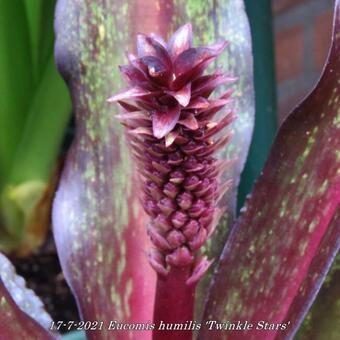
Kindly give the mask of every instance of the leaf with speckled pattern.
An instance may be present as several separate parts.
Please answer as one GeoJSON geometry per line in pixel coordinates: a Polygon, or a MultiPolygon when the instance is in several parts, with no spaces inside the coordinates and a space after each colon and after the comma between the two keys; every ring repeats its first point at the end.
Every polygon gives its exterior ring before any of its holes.
{"type": "Polygon", "coordinates": [[[47,331],[34,320],[21,310],[16,304],[6,288],[1,278],[0,279],[0,340],[16,339],[39,340],[50,340],[57,339],[57,336],[53,336],[52,334],[47,331]]]}
{"type": "Polygon", "coordinates": [[[340,235],[339,213],[340,195],[340,138],[340,110],[339,106],[340,76],[340,4],[336,0],[336,15],[331,53],[322,76],[317,86],[301,105],[295,109],[282,126],[276,139],[269,158],[241,215],[231,233],[212,281],[203,320],[247,321],[255,324],[262,319],[270,323],[290,322],[287,332],[258,330],[230,332],[215,332],[203,327],[199,339],[290,339],[295,333],[313,300],[339,247],[340,235]]]}
{"type": "MultiPolygon", "coordinates": [[[[155,274],[149,265],[144,252],[149,248],[145,227],[145,217],[138,200],[137,189],[133,182],[133,169],[120,124],[115,118],[115,108],[105,100],[122,86],[117,65],[124,63],[125,49],[129,49],[128,43],[129,31],[118,29],[125,26],[129,5],[124,1],[87,1],[60,0],[57,5],[55,26],[56,30],[55,56],[57,64],[71,91],[76,122],[76,136],[68,153],[53,207],[53,225],[56,244],[64,274],[77,300],[81,316],[85,320],[98,320],[103,322],[102,330],[88,332],[88,339],[112,339],[112,331],[108,331],[110,321],[145,323],[152,319],[152,314],[155,284],[155,274]]],[[[151,332],[131,331],[116,331],[114,335],[124,340],[135,336],[141,339],[150,339],[151,332]]]]}

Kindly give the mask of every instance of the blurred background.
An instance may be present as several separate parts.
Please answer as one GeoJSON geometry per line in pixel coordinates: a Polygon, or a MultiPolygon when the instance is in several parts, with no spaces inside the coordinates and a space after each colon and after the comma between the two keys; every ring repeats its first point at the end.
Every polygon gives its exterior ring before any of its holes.
{"type": "MultiPolygon", "coordinates": [[[[64,155],[75,131],[71,116],[71,104],[67,89],[57,72],[53,60],[53,21],[55,0],[0,0],[0,250],[10,256],[20,274],[26,278],[29,286],[41,296],[53,318],[57,320],[77,320],[78,316],[75,304],[61,272],[50,230],[50,207],[64,155]]],[[[334,0],[245,0],[246,7],[250,21],[253,39],[256,98],[256,119],[254,136],[249,158],[241,182],[239,205],[243,203],[244,198],[261,169],[269,151],[278,126],[292,109],[311,91],[320,75],[330,46],[334,0]]],[[[331,277],[321,293],[318,304],[326,308],[331,302],[331,277]]],[[[307,322],[304,327],[310,331],[312,326],[307,322]]],[[[301,335],[301,340],[309,337],[301,335]]],[[[333,276],[339,276],[338,270],[333,276]]],[[[313,319],[310,313],[308,320],[313,319]]]]}
{"type": "Polygon", "coordinates": [[[289,112],[311,89],[315,84],[319,77],[326,59],[329,48],[332,26],[334,0],[272,0],[275,50],[276,85],[278,106],[278,118],[280,123],[289,112]]]}

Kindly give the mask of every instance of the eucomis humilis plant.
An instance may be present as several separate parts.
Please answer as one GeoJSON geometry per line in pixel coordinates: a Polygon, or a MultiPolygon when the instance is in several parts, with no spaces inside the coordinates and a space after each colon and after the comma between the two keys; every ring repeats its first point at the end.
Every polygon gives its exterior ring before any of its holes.
{"type": "MultiPolygon", "coordinates": [[[[231,210],[251,133],[253,103],[251,53],[249,31],[242,0],[218,0],[211,2],[172,0],[134,2],[127,5],[124,0],[86,1],[59,0],[56,15],[56,62],[72,93],[76,127],[75,138],[66,159],[53,207],[54,235],[63,272],[77,300],[81,318],[86,321],[101,320],[105,326],[87,332],[88,339],[193,339],[273,340],[293,338],[312,303],[339,248],[339,108],[339,48],[340,6],[337,0],[331,51],[323,73],[314,90],[288,117],[279,130],[267,162],[238,218],[234,218],[231,210]],[[255,328],[236,331],[209,329],[205,326],[208,320],[250,323],[255,328]],[[158,35],[138,34],[154,32],[166,38],[182,23],[191,21],[199,43],[214,43],[214,36],[229,40],[205,47],[193,47],[191,40],[191,25],[184,25],[165,43],[158,35]],[[129,64],[120,68],[128,87],[123,92],[118,66],[126,62],[125,50],[132,50],[137,36],[137,55],[128,54],[129,64]],[[212,74],[203,70],[216,59],[223,67],[212,74]],[[180,330],[156,328],[161,322],[184,325],[180,330]],[[107,329],[113,319],[129,328],[107,329]],[[215,227],[219,217],[226,208],[228,217],[215,227]],[[261,319],[268,323],[268,328],[255,329],[261,319]],[[227,200],[219,198],[231,184],[227,200]],[[113,95],[110,100],[121,104],[122,109],[106,100],[113,95]],[[215,266],[214,274],[203,272],[215,266]],[[194,307],[202,313],[193,315],[194,307]]],[[[0,313],[0,334],[7,340],[29,334],[40,340],[47,336],[37,323],[29,323],[0,283],[5,312],[0,313]]],[[[321,334],[327,336],[330,327],[324,327],[321,334]]],[[[331,309],[324,316],[332,320],[331,309]]],[[[319,331],[320,322],[313,327],[319,331]]]]}

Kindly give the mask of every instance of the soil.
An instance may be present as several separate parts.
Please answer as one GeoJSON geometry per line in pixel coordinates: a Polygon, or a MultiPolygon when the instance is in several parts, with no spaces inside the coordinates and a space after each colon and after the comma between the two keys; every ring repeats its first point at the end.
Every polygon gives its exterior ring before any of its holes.
{"type": "MultiPolygon", "coordinates": [[[[26,278],[27,286],[35,292],[40,297],[44,304],[46,310],[51,316],[54,321],[79,321],[79,316],[75,300],[67,284],[63,275],[57,255],[56,249],[52,234],[50,234],[45,243],[36,253],[25,258],[11,258],[12,263],[15,265],[18,274],[26,278]]],[[[66,328],[60,328],[59,332],[64,333],[68,331],[66,328]]]]}

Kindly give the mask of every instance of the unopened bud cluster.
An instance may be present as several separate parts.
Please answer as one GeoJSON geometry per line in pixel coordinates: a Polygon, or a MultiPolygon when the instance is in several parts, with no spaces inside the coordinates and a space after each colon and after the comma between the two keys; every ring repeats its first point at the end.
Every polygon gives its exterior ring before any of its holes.
{"type": "Polygon", "coordinates": [[[191,25],[187,24],[174,33],[167,44],[159,36],[138,34],[137,43],[138,57],[129,53],[129,65],[121,66],[121,71],[129,84],[128,88],[109,99],[110,102],[117,102],[126,110],[118,118],[126,128],[128,139],[141,179],[143,192],[142,203],[145,210],[151,218],[147,230],[155,249],[149,251],[149,260],[153,268],[161,275],[167,275],[171,266],[192,266],[192,274],[186,283],[194,284],[208,268],[211,262],[204,257],[196,255],[198,250],[212,233],[221,211],[217,208],[218,200],[230,186],[230,182],[220,183],[220,175],[228,165],[228,161],[218,161],[214,156],[216,151],[227,144],[231,137],[230,133],[214,136],[232,122],[234,116],[232,112],[226,112],[219,122],[213,121],[214,115],[230,101],[231,91],[229,90],[216,99],[208,99],[216,87],[235,80],[223,72],[218,72],[208,75],[203,75],[204,70],[223,50],[226,45],[225,41],[209,47],[192,48],[192,38],[191,25]]]}

